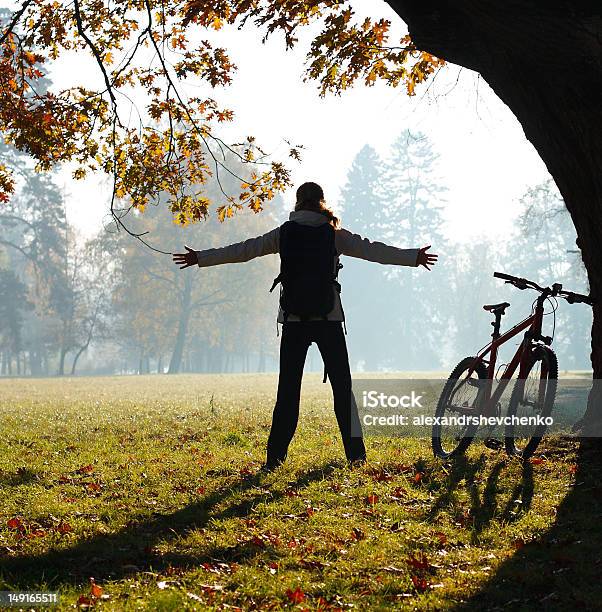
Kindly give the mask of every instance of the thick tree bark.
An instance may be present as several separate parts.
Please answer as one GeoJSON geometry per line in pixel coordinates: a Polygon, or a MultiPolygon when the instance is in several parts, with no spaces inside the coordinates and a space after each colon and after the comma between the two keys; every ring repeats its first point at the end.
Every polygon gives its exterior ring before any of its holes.
{"type": "Polygon", "coordinates": [[[595,300],[591,347],[594,383],[584,421],[590,424],[602,423],[602,371],[602,101],[602,23],[599,0],[507,0],[503,2],[496,0],[386,0],[408,25],[411,37],[418,48],[455,63],[477,71],[514,113],[557,184],[576,228],[577,240],[588,275],[591,295],[595,300]]]}

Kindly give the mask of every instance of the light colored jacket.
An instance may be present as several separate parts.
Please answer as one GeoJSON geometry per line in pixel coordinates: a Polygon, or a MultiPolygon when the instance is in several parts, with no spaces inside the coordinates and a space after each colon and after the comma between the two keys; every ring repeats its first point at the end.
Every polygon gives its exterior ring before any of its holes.
{"type": "MultiPolygon", "coordinates": [[[[401,249],[378,242],[374,242],[341,228],[335,231],[335,246],[337,254],[333,262],[333,271],[337,270],[340,254],[382,264],[399,265],[416,267],[419,249],[401,249]]],[[[280,226],[266,234],[224,247],[196,251],[198,267],[206,267],[229,263],[236,263],[245,262],[258,257],[279,252],[279,244],[280,226]]],[[[318,226],[328,222],[325,216],[316,212],[304,210],[290,212],[289,220],[303,225],[318,226]]],[[[344,321],[344,316],[339,293],[333,285],[335,297],[334,307],[327,317],[331,321],[344,321]]],[[[299,321],[298,317],[289,314],[287,321],[299,321]]],[[[278,321],[283,322],[283,314],[281,308],[278,315],[278,321]]]]}

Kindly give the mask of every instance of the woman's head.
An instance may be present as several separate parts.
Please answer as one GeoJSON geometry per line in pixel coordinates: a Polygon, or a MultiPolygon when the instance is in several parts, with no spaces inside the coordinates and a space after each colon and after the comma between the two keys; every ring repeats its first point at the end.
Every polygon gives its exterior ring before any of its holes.
{"type": "Polygon", "coordinates": [[[313,182],[305,182],[297,189],[295,211],[308,210],[322,214],[327,217],[329,221],[334,227],[338,227],[339,223],[339,219],[334,214],[325,204],[324,193],[321,187],[317,184],[313,182]]]}

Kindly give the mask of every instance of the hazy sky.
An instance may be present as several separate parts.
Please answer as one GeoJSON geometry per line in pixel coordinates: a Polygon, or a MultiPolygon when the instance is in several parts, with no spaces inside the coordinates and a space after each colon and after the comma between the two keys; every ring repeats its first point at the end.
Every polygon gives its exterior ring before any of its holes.
{"type": "MultiPolygon", "coordinates": [[[[238,70],[231,87],[212,94],[236,112],[235,123],[222,130],[225,139],[233,143],[252,133],[266,149],[286,157],[285,137],[306,147],[301,165],[293,165],[295,183],[311,179],[322,184],[331,204],[340,205],[340,191],[353,158],[366,142],[383,154],[397,135],[407,128],[427,133],[440,157],[440,174],[448,189],[446,210],[447,232],[454,240],[467,241],[484,234],[500,236],[509,229],[517,211],[517,201],[526,188],[548,178],[547,170],[510,111],[476,73],[450,65],[443,69],[429,88],[419,87],[415,97],[408,98],[403,88],[393,89],[381,84],[370,88],[358,86],[339,97],[319,98],[315,83],[302,83],[304,45],[292,53],[285,53],[283,41],[277,35],[264,46],[252,28],[242,32],[220,32],[211,37],[228,47],[238,70]]],[[[88,234],[98,228],[107,211],[109,190],[99,178],[75,183],[67,171],[62,171],[60,181],[68,198],[68,210],[71,220],[88,234]]],[[[85,79],[89,84],[96,79],[92,65],[70,57],[54,66],[50,73],[56,85],[67,84],[69,78],[85,79]]],[[[361,9],[369,6],[372,16],[389,16],[401,32],[405,27],[384,2],[364,0],[353,5],[361,9]]],[[[286,204],[292,206],[294,197],[292,191],[284,195],[286,204]]],[[[193,88],[182,90],[198,94],[193,88]]]]}

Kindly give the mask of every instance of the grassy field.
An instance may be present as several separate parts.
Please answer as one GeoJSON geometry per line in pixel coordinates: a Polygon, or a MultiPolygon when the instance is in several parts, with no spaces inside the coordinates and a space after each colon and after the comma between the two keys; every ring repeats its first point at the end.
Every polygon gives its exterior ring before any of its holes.
{"type": "Polygon", "coordinates": [[[526,465],[475,443],[466,458],[447,465],[433,459],[428,440],[368,438],[369,465],[351,470],[345,464],[333,414],[329,387],[310,374],[304,384],[301,422],[286,465],[273,474],[259,475],[275,392],[275,375],[179,376],[0,380],[0,590],[58,590],[64,610],[80,605],[112,610],[260,609],[337,610],[599,609],[602,598],[602,484],[595,451],[579,449],[573,441],[547,439],[536,459],[526,465]]]}

